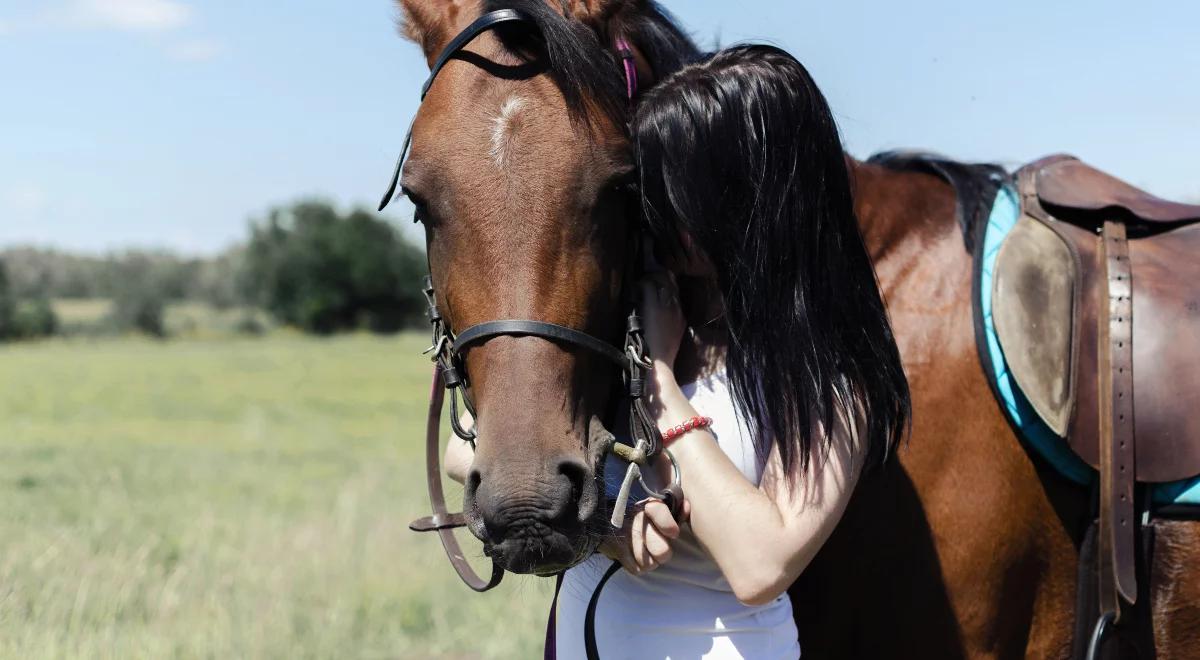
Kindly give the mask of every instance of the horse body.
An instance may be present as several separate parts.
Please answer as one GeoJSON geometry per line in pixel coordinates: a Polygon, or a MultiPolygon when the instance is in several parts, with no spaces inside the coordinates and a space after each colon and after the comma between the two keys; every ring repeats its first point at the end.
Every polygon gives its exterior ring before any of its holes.
{"type": "Polygon", "coordinates": [[[956,221],[955,194],[950,185],[923,173],[893,171],[873,164],[853,163],[857,214],[874,262],[913,393],[912,439],[900,450],[899,462],[863,479],[837,531],[791,591],[809,657],[1067,657],[1071,647],[1075,576],[1075,545],[1060,517],[1079,514],[1084,500],[1055,475],[1046,475],[1023,449],[993,399],[977,359],[971,312],[971,260],[956,221]]]}
{"type": "MultiPolygon", "coordinates": [[[[862,479],[840,526],[791,591],[806,658],[1066,658],[1077,652],[1076,586],[1082,535],[1092,515],[1087,490],[1067,481],[1023,448],[994,399],[978,359],[972,317],[972,259],[957,223],[956,190],[933,175],[850,161],[858,214],[912,389],[913,433],[896,460],[862,479]]],[[[611,336],[627,265],[631,223],[612,185],[630,165],[618,121],[590,98],[575,106],[590,115],[582,122],[569,119],[572,104],[559,78],[514,56],[499,40],[486,35],[434,85],[414,127],[413,159],[404,180],[428,208],[427,235],[432,274],[450,324],[460,328],[491,317],[539,318],[611,336]]],[[[473,531],[509,569],[541,573],[594,548],[603,508],[589,501],[598,457],[589,450],[591,420],[608,408],[609,384],[597,378],[590,358],[533,337],[503,337],[471,350],[467,366],[479,409],[481,442],[465,502],[473,531]]],[[[1157,652],[1163,657],[1188,657],[1200,639],[1200,522],[1154,521],[1157,544],[1146,585],[1157,652]]],[[[575,32],[586,26],[591,44],[573,55],[605,59],[589,71],[619,77],[612,53],[615,33],[630,37],[644,86],[678,66],[679,55],[663,37],[682,41],[643,0],[569,1],[560,2],[575,32]]],[[[406,29],[431,59],[455,32],[477,16],[483,3],[472,1],[399,0],[407,16],[406,29]]]]}
{"type": "MultiPolygon", "coordinates": [[[[957,222],[955,189],[932,175],[851,162],[860,226],[873,259],[912,390],[914,410],[912,436],[894,464],[862,480],[839,528],[790,592],[808,657],[1068,658],[1080,655],[1095,612],[1076,612],[1079,581],[1095,577],[1078,573],[1084,532],[1093,516],[1087,489],[1071,482],[1024,448],[995,401],[978,360],[972,316],[972,260],[957,222]]],[[[1145,655],[1150,645],[1160,657],[1191,657],[1200,632],[1200,576],[1186,568],[1200,560],[1200,523],[1180,520],[1154,520],[1155,541],[1145,593],[1151,639],[1140,642],[1145,655]]]]}

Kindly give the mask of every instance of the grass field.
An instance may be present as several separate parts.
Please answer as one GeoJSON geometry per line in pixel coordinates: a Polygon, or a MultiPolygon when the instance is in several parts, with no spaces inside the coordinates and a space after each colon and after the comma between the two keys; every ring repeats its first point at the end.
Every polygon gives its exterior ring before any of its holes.
{"type": "Polygon", "coordinates": [[[136,339],[75,340],[0,346],[0,658],[538,658],[551,585],[541,579],[508,577],[499,590],[478,596],[457,581],[435,538],[407,531],[408,520],[426,513],[420,443],[429,364],[418,356],[423,337],[311,339],[278,332],[264,339],[151,341],[136,339]]]}

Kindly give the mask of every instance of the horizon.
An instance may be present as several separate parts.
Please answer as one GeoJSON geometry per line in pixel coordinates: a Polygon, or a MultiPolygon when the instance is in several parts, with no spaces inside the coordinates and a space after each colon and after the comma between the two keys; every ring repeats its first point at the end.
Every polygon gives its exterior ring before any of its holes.
{"type": "MultiPolygon", "coordinates": [[[[0,112],[0,249],[24,246],[97,256],[128,250],[167,251],[185,257],[210,257],[247,238],[249,220],[263,218],[269,209],[304,199],[329,200],[337,209],[370,208],[385,185],[427,69],[419,50],[395,34],[396,6],[389,0],[346,7],[309,0],[263,5],[206,5],[190,0],[11,0],[0,11],[0,64],[12,100],[0,112]]],[[[830,102],[849,153],[859,158],[891,148],[926,149],[965,161],[996,162],[1010,169],[1047,153],[1068,152],[1163,197],[1182,200],[1200,198],[1200,179],[1188,155],[1200,152],[1199,46],[1191,33],[1200,19],[1200,4],[1157,2],[1136,9],[1111,0],[1047,5],[1025,0],[998,6],[933,1],[901,7],[888,3],[760,3],[755,12],[731,10],[724,2],[664,2],[702,46],[764,40],[784,47],[805,63],[830,102]]],[[[403,202],[384,214],[410,238],[420,237],[403,202]]]]}

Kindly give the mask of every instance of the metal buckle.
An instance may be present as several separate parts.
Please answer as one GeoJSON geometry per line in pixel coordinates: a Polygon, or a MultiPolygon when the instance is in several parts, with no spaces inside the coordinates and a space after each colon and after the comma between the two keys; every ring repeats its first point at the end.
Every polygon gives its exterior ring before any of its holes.
{"type": "MultiPolygon", "coordinates": [[[[624,523],[629,499],[634,481],[639,483],[648,496],[665,501],[673,497],[669,490],[658,491],[650,487],[645,481],[642,467],[650,465],[647,453],[649,446],[645,441],[640,441],[636,447],[631,447],[622,443],[614,443],[612,452],[629,463],[626,473],[614,504],[610,524],[615,528],[621,528],[624,523]]],[[[672,453],[664,448],[661,453],[666,455],[672,466],[672,486],[681,489],[681,474],[679,466],[672,453]]]]}

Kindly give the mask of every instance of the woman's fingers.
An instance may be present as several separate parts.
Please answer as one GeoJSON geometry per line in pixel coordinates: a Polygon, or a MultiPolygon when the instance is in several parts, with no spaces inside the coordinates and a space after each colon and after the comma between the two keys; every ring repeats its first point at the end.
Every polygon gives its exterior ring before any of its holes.
{"type": "Polygon", "coordinates": [[[618,537],[606,540],[600,545],[599,551],[607,557],[620,563],[626,571],[634,575],[640,574],[641,570],[633,560],[629,545],[624,538],[618,537]]]}
{"type": "Polygon", "coordinates": [[[662,500],[652,499],[645,503],[643,510],[652,524],[662,536],[668,539],[674,539],[678,537],[680,529],[678,523],[673,517],[669,508],[662,500]]]}
{"type": "Polygon", "coordinates": [[[648,562],[648,556],[646,550],[646,517],[644,511],[640,510],[635,513],[633,518],[631,530],[631,552],[633,560],[639,567],[645,567],[648,562]]]}
{"type": "Polygon", "coordinates": [[[627,518],[626,529],[628,536],[617,536],[603,542],[599,549],[602,554],[621,563],[625,570],[634,575],[640,575],[657,568],[671,559],[673,555],[671,540],[677,538],[680,531],[678,523],[674,520],[665,504],[659,500],[652,499],[641,503],[633,514],[627,518]]]}
{"type": "Polygon", "coordinates": [[[639,311],[642,316],[647,355],[653,359],[669,366],[673,364],[686,329],[686,322],[679,299],[679,292],[672,274],[666,271],[649,275],[640,281],[640,298],[639,311]]]}
{"type": "Polygon", "coordinates": [[[667,538],[663,536],[661,532],[651,525],[647,529],[645,536],[646,542],[646,551],[648,555],[648,562],[652,563],[656,566],[668,562],[672,555],[672,550],[669,542],[667,538]]]}
{"type": "Polygon", "coordinates": [[[650,502],[634,515],[631,531],[631,552],[633,561],[642,572],[652,570],[670,560],[673,555],[670,540],[678,537],[679,529],[663,502],[655,500],[650,502]]]}
{"type": "Polygon", "coordinates": [[[669,561],[672,555],[670,540],[679,537],[679,527],[666,504],[659,500],[651,500],[646,502],[642,510],[646,526],[644,534],[646,552],[651,560],[660,565],[669,561]]]}

